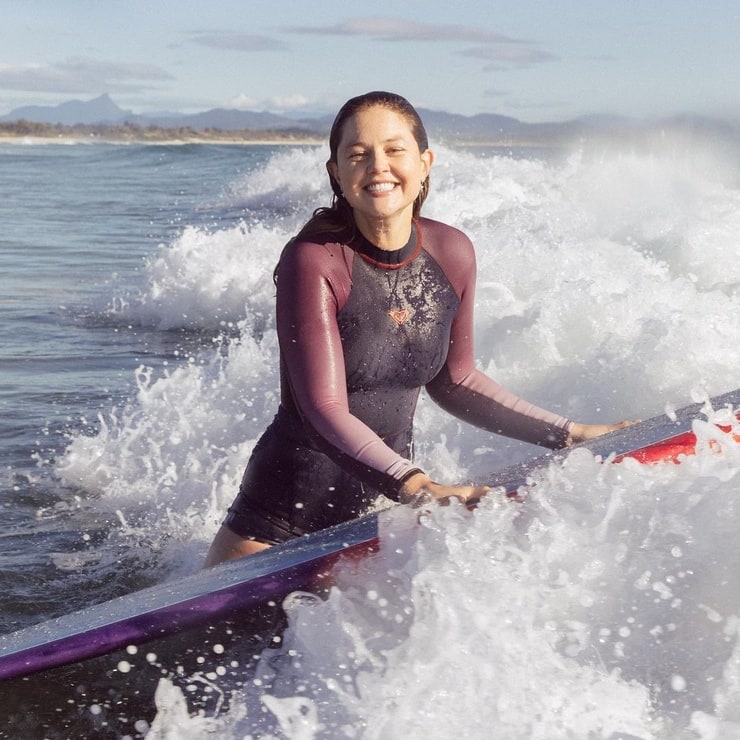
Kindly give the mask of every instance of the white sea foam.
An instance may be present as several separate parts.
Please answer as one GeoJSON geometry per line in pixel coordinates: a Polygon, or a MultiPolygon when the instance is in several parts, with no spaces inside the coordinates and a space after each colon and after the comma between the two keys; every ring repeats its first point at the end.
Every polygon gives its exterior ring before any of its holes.
{"type": "MultiPolygon", "coordinates": [[[[257,736],[258,718],[268,718],[277,737],[405,737],[616,738],[737,737],[740,720],[738,490],[738,446],[726,443],[720,456],[707,443],[697,456],[674,466],[604,465],[583,453],[548,471],[523,506],[505,505],[493,498],[472,515],[454,507],[429,513],[416,531],[401,509],[386,515],[384,549],[377,557],[337,575],[337,587],[326,602],[298,601],[291,613],[288,647],[300,655],[283,675],[271,676],[266,658],[264,684],[238,697],[230,714],[211,720],[191,720],[177,711],[177,690],[158,692],[161,716],[174,719],[180,737],[203,737],[208,730],[232,737],[257,736]]],[[[553,161],[440,150],[426,215],[460,226],[473,238],[478,252],[477,357],[491,375],[526,397],[584,422],[646,416],[736,387],[740,353],[739,188],[736,174],[709,153],[664,145],[655,149],[583,150],[553,161]]],[[[57,468],[65,482],[100,494],[95,505],[123,517],[121,536],[145,537],[177,574],[196,569],[235,490],[249,451],[276,408],[278,381],[271,273],[282,245],[305,215],[329,197],[312,182],[326,155],[320,150],[286,150],[234,186],[231,197],[249,210],[242,224],[207,230],[188,227],[147,262],[137,291],[120,297],[110,311],[126,320],[156,327],[224,331],[211,350],[168,367],[163,374],[139,370],[137,396],[105,418],[96,437],[75,437],[57,468]]],[[[418,461],[440,480],[473,478],[532,453],[521,445],[464,427],[422,399],[417,420],[418,461]]],[[[697,433],[707,441],[712,427],[697,425],[697,433]]],[[[166,736],[161,720],[150,736],[166,736]]]]}

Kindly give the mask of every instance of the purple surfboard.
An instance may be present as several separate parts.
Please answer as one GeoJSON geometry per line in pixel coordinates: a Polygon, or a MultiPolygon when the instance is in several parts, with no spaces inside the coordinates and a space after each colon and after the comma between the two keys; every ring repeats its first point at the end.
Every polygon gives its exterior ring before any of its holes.
{"type": "MultiPolygon", "coordinates": [[[[360,519],[305,536],[249,557],[225,563],[189,576],[140,591],[0,637],[0,680],[17,678],[111,653],[119,649],[175,634],[237,612],[244,613],[268,601],[278,601],[292,591],[306,588],[321,570],[328,567],[339,554],[372,546],[377,540],[377,516],[369,515],[360,519]]],[[[610,455],[626,456],[688,433],[693,420],[700,417],[703,404],[693,404],[676,412],[672,419],[663,414],[581,445],[606,458],[610,455]]],[[[546,454],[500,471],[488,478],[486,484],[503,488],[511,496],[526,483],[532,472],[567,456],[570,450],[546,454]]],[[[740,405],[740,388],[710,400],[715,409],[731,406],[737,412],[740,405]]]]}

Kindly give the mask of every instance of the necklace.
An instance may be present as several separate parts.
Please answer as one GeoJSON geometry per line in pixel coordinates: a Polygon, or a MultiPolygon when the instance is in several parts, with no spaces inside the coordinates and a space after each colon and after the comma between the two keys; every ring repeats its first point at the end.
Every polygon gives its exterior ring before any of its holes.
{"type": "Polygon", "coordinates": [[[397,325],[401,326],[407,321],[411,314],[409,308],[403,306],[404,301],[398,294],[398,285],[400,274],[400,270],[394,270],[393,273],[386,273],[386,278],[388,283],[389,293],[388,303],[389,307],[388,314],[397,325]],[[391,274],[394,278],[392,281],[391,274]]]}
{"type": "Polygon", "coordinates": [[[365,261],[384,270],[388,286],[388,308],[387,313],[398,326],[403,326],[412,314],[403,297],[398,295],[399,280],[401,269],[410,264],[420,253],[422,249],[422,232],[420,223],[416,218],[413,222],[412,237],[407,244],[399,250],[389,251],[379,249],[363,238],[358,241],[354,248],[358,255],[365,261]]]}

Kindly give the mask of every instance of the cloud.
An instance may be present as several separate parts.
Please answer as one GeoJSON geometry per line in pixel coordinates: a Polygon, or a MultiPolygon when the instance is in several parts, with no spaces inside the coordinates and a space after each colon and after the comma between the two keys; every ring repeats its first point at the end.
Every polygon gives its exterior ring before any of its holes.
{"type": "Polygon", "coordinates": [[[191,40],[197,44],[221,50],[251,51],[265,51],[284,50],[287,45],[283,42],[269,37],[236,32],[228,31],[197,32],[191,40]]]}
{"type": "Polygon", "coordinates": [[[562,100],[540,101],[511,100],[507,102],[507,107],[513,110],[532,111],[547,111],[554,110],[559,111],[570,105],[569,101],[562,100]]]}
{"type": "Polygon", "coordinates": [[[241,110],[256,110],[260,104],[259,100],[244,93],[240,93],[229,102],[229,107],[241,110]]]}
{"type": "Polygon", "coordinates": [[[294,33],[343,36],[365,36],[379,41],[400,42],[418,41],[427,42],[451,42],[474,43],[479,45],[459,52],[461,55],[486,61],[485,70],[500,70],[526,67],[557,59],[554,55],[539,49],[533,44],[520,39],[513,38],[489,29],[458,24],[434,24],[385,16],[370,16],[350,19],[330,26],[295,26],[287,29],[294,33]]]}
{"type": "Polygon", "coordinates": [[[230,101],[232,107],[243,110],[266,110],[277,113],[286,113],[308,109],[314,103],[308,98],[299,94],[284,96],[277,96],[264,99],[258,99],[245,94],[241,93],[230,101]]]}
{"type": "Polygon", "coordinates": [[[137,92],[154,88],[153,83],[160,83],[174,78],[170,74],[156,66],[140,64],[125,64],[80,58],[75,58],[54,64],[38,64],[34,63],[14,64],[0,64],[0,89],[39,92],[85,93],[105,91],[110,92],[137,92]]]}
{"type": "Polygon", "coordinates": [[[508,90],[503,90],[495,88],[488,88],[483,91],[483,95],[487,97],[494,98],[505,98],[510,96],[511,92],[508,90]]]}
{"type": "Polygon", "coordinates": [[[295,33],[325,35],[366,36],[385,41],[459,41],[485,43],[510,43],[515,44],[521,42],[501,34],[476,27],[453,24],[433,24],[384,16],[370,16],[350,19],[330,26],[294,26],[286,29],[295,33]]]}
{"type": "Polygon", "coordinates": [[[517,46],[494,44],[488,46],[472,48],[461,51],[460,55],[483,60],[487,62],[485,70],[502,70],[516,68],[523,68],[543,63],[557,60],[558,56],[530,46],[517,46]]]}

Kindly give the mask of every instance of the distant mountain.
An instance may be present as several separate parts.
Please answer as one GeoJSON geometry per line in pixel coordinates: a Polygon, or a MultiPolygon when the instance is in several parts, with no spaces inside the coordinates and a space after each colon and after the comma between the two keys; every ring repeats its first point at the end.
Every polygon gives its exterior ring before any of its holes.
{"type": "MultiPolygon", "coordinates": [[[[492,114],[466,116],[433,110],[419,110],[432,140],[451,140],[461,142],[532,143],[545,144],[571,140],[575,137],[603,134],[613,134],[663,128],[694,132],[701,131],[716,135],[738,137],[740,130],[738,122],[718,121],[689,116],[677,116],[660,121],[641,121],[615,116],[595,115],[564,122],[529,124],[507,116],[492,114]]],[[[142,127],[158,127],[164,129],[190,128],[195,130],[296,132],[311,135],[328,135],[334,115],[306,118],[288,117],[264,111],[248,111],[219,108],[193,114],[165,113],[141,115],[120,108],[107,93],[88,101],[73,100],[56,106],[28,106],[16,109],[0,118],[0,122],[26,121],[56,125],[114,125],[130,124],[142,127]]]]}
{"type": "Polygon", "coordinates": [[[115,104],[107,93],[88,101],[75,100],[66,102],[56,106],[28,106],[15,109],[5,116],[0,117],[0,121],[6,121],[27,120],[40,123],[69,125],[82,124],[106,124],[122,122],[132,115],[115,104]]]}
{"type": "Polygon", "coordinates": [[[299,121],[265,111],[261,112],[247,111],[232,109],[214,109],[194,114],[179,114],[147,115],[130,117],[126,120],[144,125],[156,125],[164,128],[189,127],[196,129],[212,128],[226,131],[250,129],[266,130],[301,129],[311,128],[309,123],[303,123],[299,121]]]}
{"type": "MultiPolygon", "coordinates": [[[[55,106],[29,106],[15,109],[5,116],[0,117],[0,121],[26,120],[39,123],[71,125],[121,124],[125,123],[166,128],[190,127],[194,129],[219,129],[224,131],[243,130],[293,130],[324,134],[328,133],[333,121],[333,115],[313,118],[295,118],[272,113],[219,108],[193,114],[164,113],[140,115],[120,108],[109,96],[105,94],[86,102],[75,100],[55,106]]],[[[541,126],[523,123],[513,118],[491,114],[482,114],[470,117],[437,111],[423,110],[421,114],[432,137],[453,136],[469,139],[526,135],[532,130],[541,126]]],[[[558,129],[561,124],[551,124],[558,129]]]]}
{"type": "Polygon", "coordinates": [[[311,119],[299,120],[264,111],[260,112],[231,109],[214,109],[195,114],[165,113],[143,115],[122,109],[105,93],[89,101],[74,100],[54,106],[27,106],[14,109],[10,113],[0,117],[1,122],[25,120],[37,123],[71,125],[91,125],[131,123],[143,126],[156,126],[167,128],[190,127],[196,129],[210,128],[224,130],[274,130],[291,129],[316,131],[316,127],[311,119]]]}
{"type": "Polygon", "coordinates": [[[437,135],[443,133],[453,133],[467,136],[493,132],[505,134],[527,125],[513,118],[494,114],[483,114],[467,117],[445,112],[420,109],[419,113],[424,122],[425,127],[430,135],[437,135]]]}
{"type": "Polygon", "coordinates": [[[74,100],[55,106],[27,106],[14,109],[10,113],[0,117],[0,122],[10,122],[25,120],[37,123],[70,125],[104,125],[129,123],[144,126],[156,126],[164,128],[190,127],[195,129],[246,130],[293,130],[317,132],[329,129],[331,118],[325,127],[323,119],[296,119],[264,111],[260,112],[218,108],[195,114],[184,114],[167,112],[155,114],[135,114],[119,107],[107,93],[89,101],[74,100]]]}

